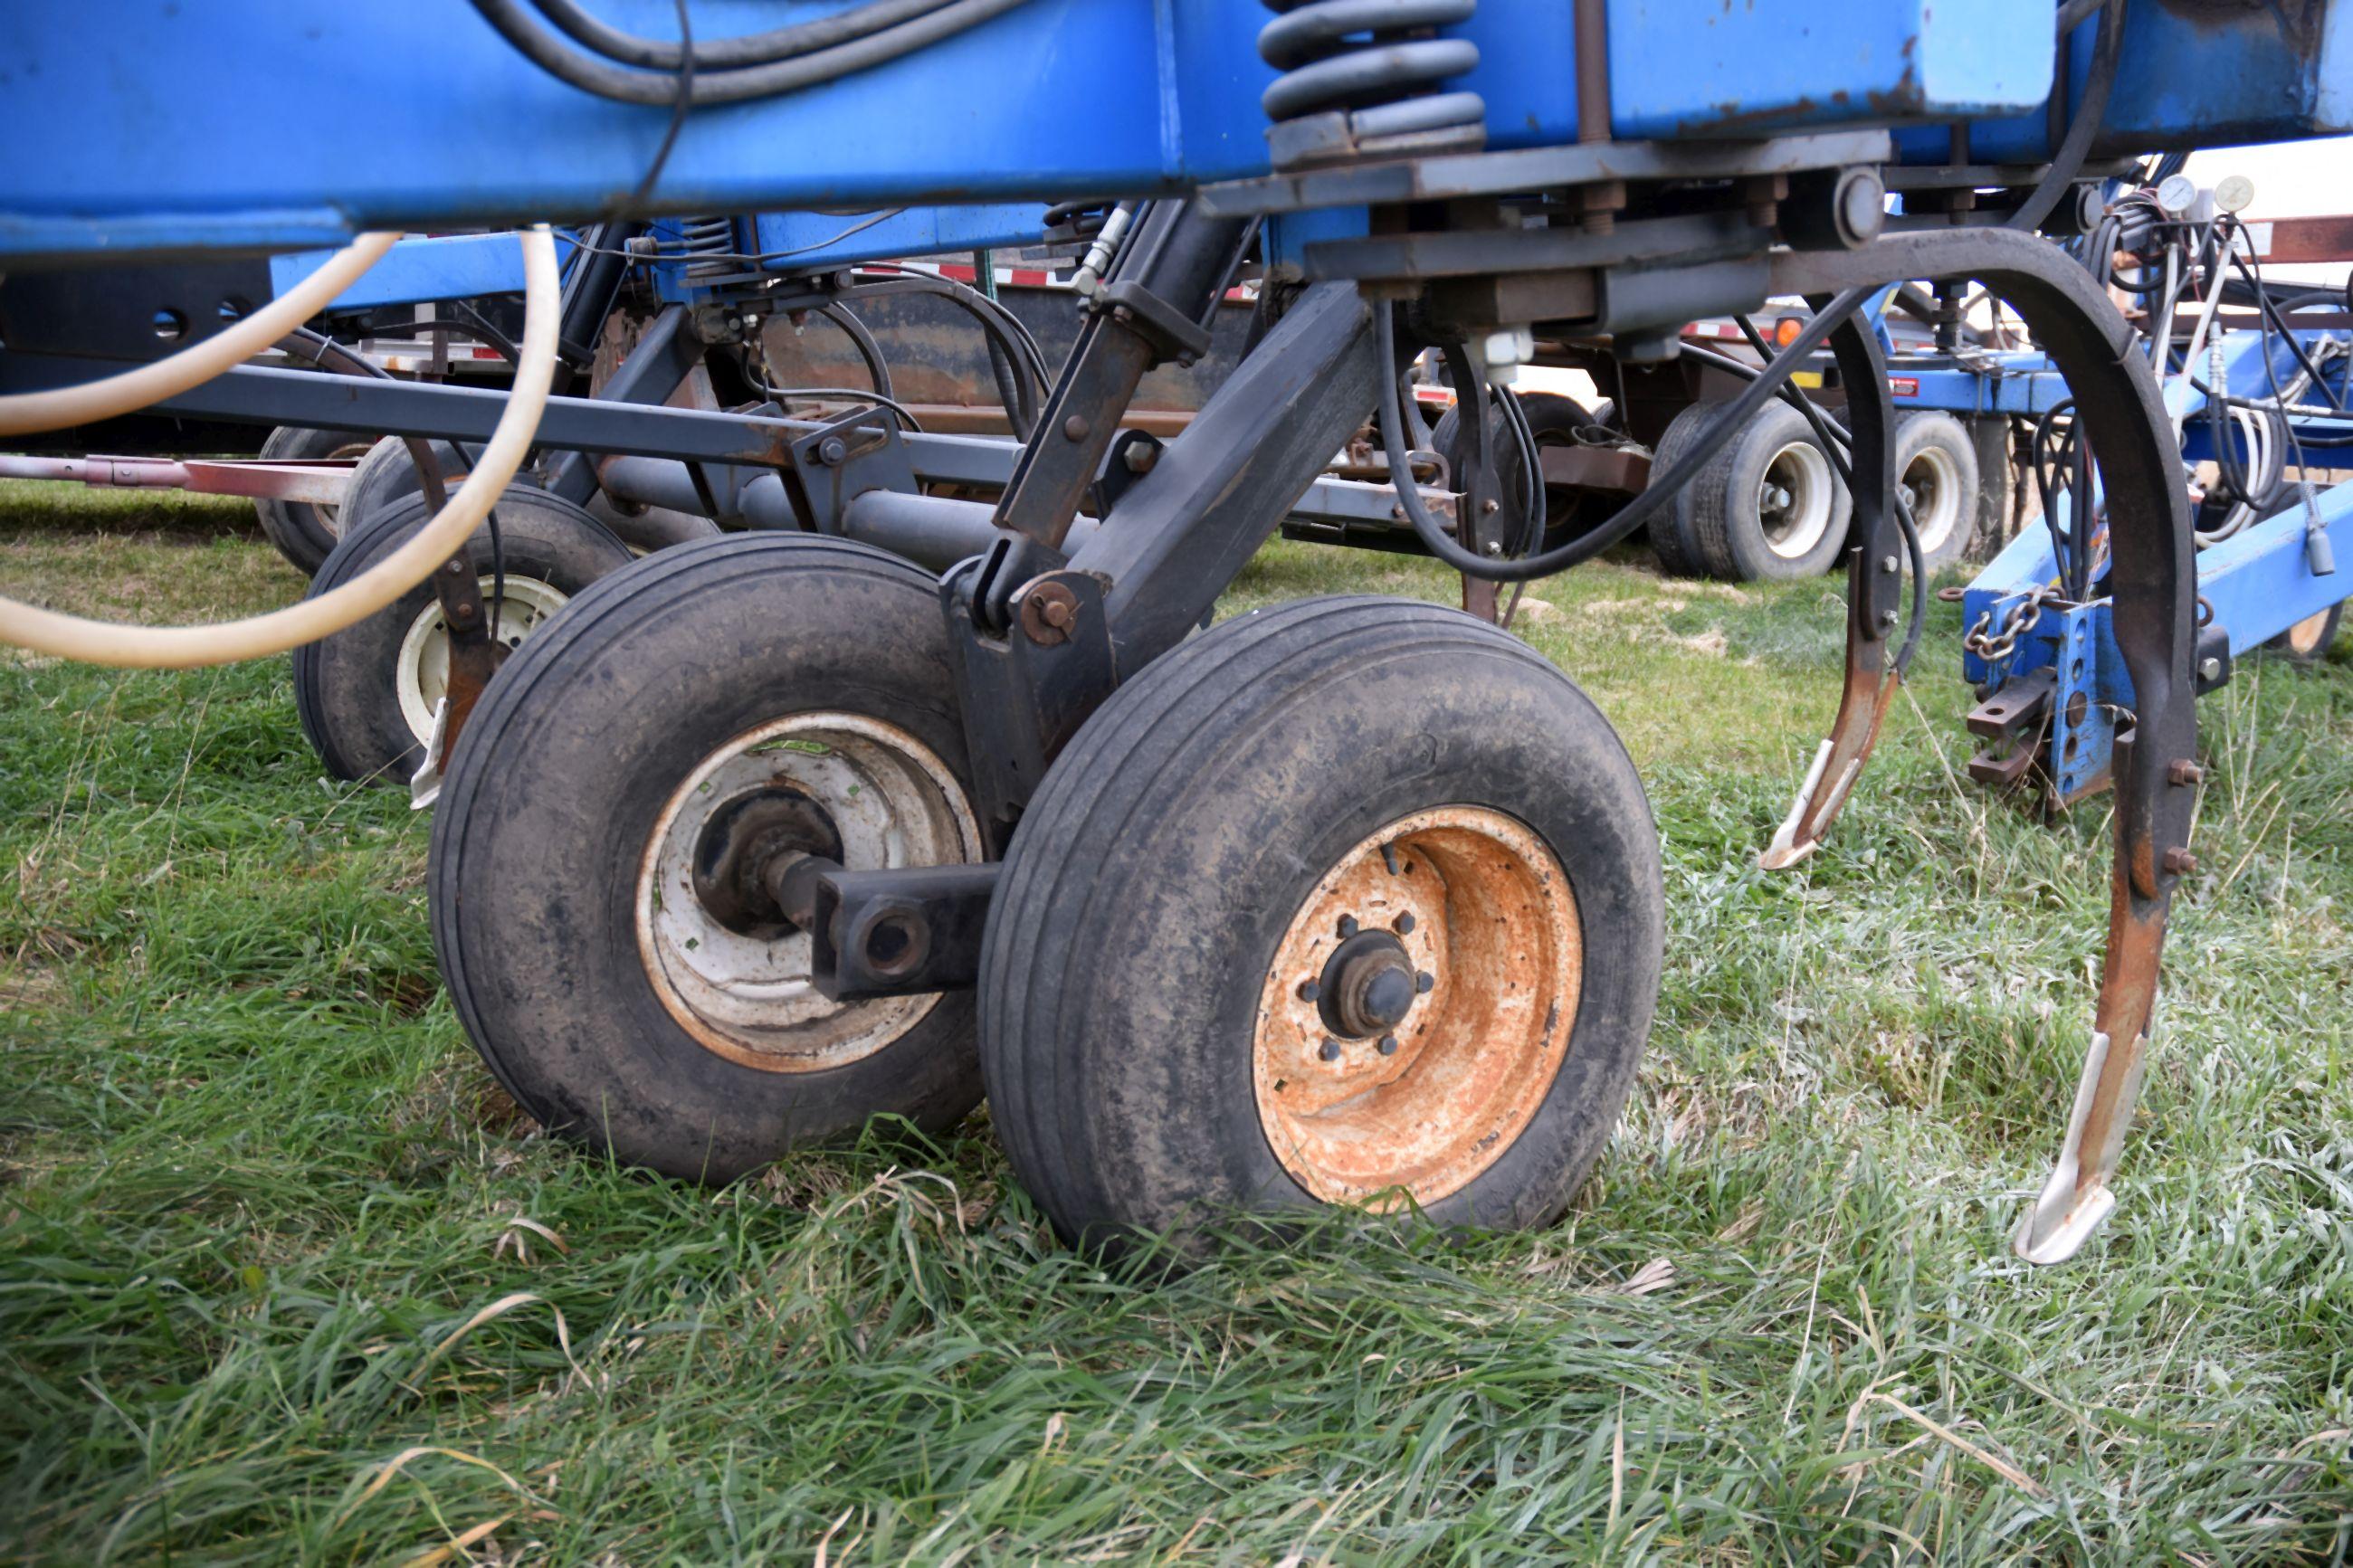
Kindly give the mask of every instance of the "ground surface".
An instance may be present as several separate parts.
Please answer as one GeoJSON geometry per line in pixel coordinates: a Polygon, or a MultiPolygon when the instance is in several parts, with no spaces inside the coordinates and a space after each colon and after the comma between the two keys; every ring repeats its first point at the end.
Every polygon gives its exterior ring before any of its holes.
{"type": "MultiPolygon", "coordinates": [[[[1747,592],[1662,582],[1630,559],[1548,584],[1530,633],[1625,729],[1664,830],[1671,925],[1664,1002],[1635,1103],[1593,1184],[1556,1230],[1460,1245],[1341,1224],[1296,1250],[1248,1252],[1174,1282],[1115,1279],[1054,1246],[977,1119],[944,1146],[880,1136],[715,1194],[607,1168],[540,1137],[491,1087],[438,993],[422,898],[426,827],[396,793],[326,784],[299,733],[282,665],[134,677],[0,660],[0,1555],[45,1562],[554,1562],[1193,1560],[1246,1562],[2300,1562],[2343,1552],[2353,1505],[2353,1100],[2346,992],[2353,971],[2353,668],[2255,668],[2205,709],[2211,780],[2196,845],[2208,868],[2178,905],[2162,1037],[2117,1217],[2073,1268],[2035,1272],[2011,1260],[2004,1237],[2053,1151],[2083,1048],[2105,895],[2105,807],[2051,828],[1962,786],[1953,609],[1942,607],[1922,672],[1831,847],[1794,876],[1752,868],[1831,710],[1840,613],[1830,584],[1747,592]]],[[[298,593],[231,504],[41,495],[0,489],[0,590],[152,618],[217,616],[298,593]]],[[[1446,578],[1396,560],[1280,547],[1252,569],[1237,603],[1349,588],[1447,596],[1446,578]]]]}

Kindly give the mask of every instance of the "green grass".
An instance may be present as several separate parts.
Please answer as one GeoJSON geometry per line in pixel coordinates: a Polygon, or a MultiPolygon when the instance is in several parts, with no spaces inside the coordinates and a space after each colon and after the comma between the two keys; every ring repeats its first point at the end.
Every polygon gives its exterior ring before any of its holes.
{"type": "MultiPolygon", "coordinates": [[[[1794,875],[1753,868],[1834,701],[1839,612],[1830,585],[1743,591],[1664,583],[1627,559],[1543,585],[1529,637],[1595,693],[1641,763],[1665,840],[1671,934],[1662,1007],[1635,1102],[1592,1184],[1554,1230],[1460,1244],[1343,1217],[1284,1251],[1237,1242],[1216,1265],[1175,1279],[1113,1275],[1056,1247],[978,1119],[937,1146],[883,1132],[718,1194],[616,1171],[536,1135],[478,1067],[437,987],[422,901],[425,825],[396,793],[325,784],[300,737],[281,665],[129,678],[33,661],[0,669],[0,1555],[43,1563],[398,1562],[418,1552],[504,1563],[1015,1562],[2297,1563],[2341,1558],[2353,1516],[2353,1105],[2346,993],[2353,967],[2353,669],[2254,665],[2204,709],[2211,781],[2197,834],[2205,873],[2177,906],[2161,1037],[2117,1216],[2073,1267],[2038,1272],[2011,1259],[2005,1237],[2054,1150],[2084,1040],[2105,899],[2105,805],[2049,827],[1966,785],[1950,607],[1831,846],[1794,875]]],[[[67,510],[16,488],[0,496],[0,589],[166,619],[257,608],[300,591],[228,504],[81,496],[67,510]]],[[[1400,560],[1276,546],[1229,605],[1365,588],[1447,598],[1450,579],[1400,560]]]]}

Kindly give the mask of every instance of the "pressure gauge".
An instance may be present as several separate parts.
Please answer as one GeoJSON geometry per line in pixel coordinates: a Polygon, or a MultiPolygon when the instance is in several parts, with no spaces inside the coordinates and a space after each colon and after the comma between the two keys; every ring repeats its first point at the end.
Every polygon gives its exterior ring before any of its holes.
{"type": "Polygon", "coordinates": [[[2167,177],[2158,187],[2156,200],[2168,216],[2179,218],[2186,215],[2197,202],[2199,192],[2196,183],[2184,174],[2177,174],[2167,177]]]}
{"type": "Polygon", "coordinates": [[[2255,190],[2252,180],[2242,174],[2232,174],[2222,179],[2214,188],[2213,196],[2214,205],[2221,211],[2234,214],[2244,210],[2252,202],[2255,190]]]}

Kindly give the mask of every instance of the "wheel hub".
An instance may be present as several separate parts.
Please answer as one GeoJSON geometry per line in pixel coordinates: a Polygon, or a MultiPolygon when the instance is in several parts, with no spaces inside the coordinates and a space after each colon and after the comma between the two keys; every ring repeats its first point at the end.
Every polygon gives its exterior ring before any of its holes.
{"type": "Polygon", "coordinates": [[[1319,1014],[1334,1034],[1348,1039],[1363,1039],[1389,1033],[1405,1020],[1417,996],[1416,970],[1403,942],[1388,931],[1360,931],[1340,942],[1324,966],[1317,984],[1319,1014]]]}
{"type": "Polygon", "coordinates": [[[781,856],[815,857],[839,863],[843,854],[842,837],[831,816],[807,794],[787,784],[773,784],[727,801],[707,819],[694,853],[692,880],[696,898],[715,921],[729,931],[764,941],[781,939],[797,927],[776,900],[770,872],[781,856]]]}

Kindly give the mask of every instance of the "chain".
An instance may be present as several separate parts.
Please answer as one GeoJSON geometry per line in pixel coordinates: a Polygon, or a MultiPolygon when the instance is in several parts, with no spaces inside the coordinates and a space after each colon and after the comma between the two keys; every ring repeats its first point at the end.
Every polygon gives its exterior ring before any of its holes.
{"type": "Polygon", "coordinates": [[[2029,591],[2010,611],[1999,632],[1989,632],[1993,618],[1993,610],[1984,611],[1964,637],[1965,647],[1989,664],[2009,658],[2019,638],[2032,629],[2040,620],[2043,600],[2054,591],[2040,585],[2029,591]]]}

